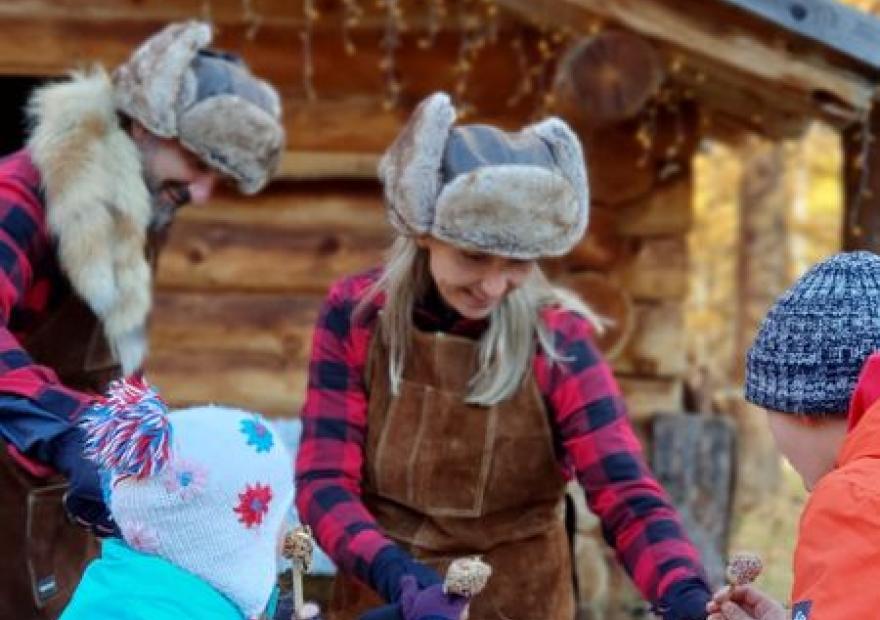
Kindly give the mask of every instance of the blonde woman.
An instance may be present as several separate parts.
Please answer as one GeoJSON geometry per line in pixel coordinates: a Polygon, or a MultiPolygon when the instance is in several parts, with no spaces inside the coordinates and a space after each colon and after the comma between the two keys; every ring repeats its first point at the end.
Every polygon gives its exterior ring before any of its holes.
{"type": "Polygon", "coordinates": [[[398,234],[384,267],[339,281],[329,293],[316,328],[303,421],[304,433],[297,463],[297,503],[302,516],[340,569],[328,618],[351,620],[384,601],[393,604],[368,618],[458,619],[462,601],[441,595],[438,576],[454,556],[480,554],[494,569],[487,589],[470,603],[471,620],[572,620],[574,613],[570,558],[560,509],[566,477],[577,476],[619,557],[643,593],[668,620],[703,619],[709,595],[697,551],[686,538],[676,514],[645,465],[614,379],[592,340],[600,322],[583,303],[548,284],[535,260],[565,254],[585,234],[588,212],[588,189],[583,157],[578,140],[561,120],[549,119],[513,134],[483,125],[455,126],[455,111],[444,93],[424,100],[379,165],[390,219],[398,234]]]}

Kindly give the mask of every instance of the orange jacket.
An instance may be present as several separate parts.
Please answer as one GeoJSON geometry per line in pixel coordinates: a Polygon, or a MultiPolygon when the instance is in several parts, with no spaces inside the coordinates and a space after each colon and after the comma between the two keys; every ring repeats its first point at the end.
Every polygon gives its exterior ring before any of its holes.
{"type": "Polygon", "coordinates": [[[794,560],[794,583],[792,593],[792,620],[845,620],[859,618],[871,619],[880,618],[880,399],[880,355],[874,354],[866,363],[856,388],[850,409],[850,431],[838,456],[836,468],[820,480],[813,491],[802,514],[794,560]]]}

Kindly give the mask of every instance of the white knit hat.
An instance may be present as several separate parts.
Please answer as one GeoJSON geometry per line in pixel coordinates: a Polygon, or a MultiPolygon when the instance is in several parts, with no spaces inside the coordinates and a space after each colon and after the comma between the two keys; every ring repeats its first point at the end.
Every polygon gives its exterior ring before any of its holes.
{"type": "Polygon", "coordinates": [[[293,498],[292,463],[279,436],[259,414],[217,406],[194,407],[169,413],[165,404],[148,384],[138,380],[113,383],[107,400],[92,408],[82,420],[87,432],[86,454],[111,474],[109,506],[126,542],[133,548],[165,558],[173,564],[200,577],[236,604],[247,618],[256,617],[264,611],[276,580],[277,555],[282,528],[293,498]]]}

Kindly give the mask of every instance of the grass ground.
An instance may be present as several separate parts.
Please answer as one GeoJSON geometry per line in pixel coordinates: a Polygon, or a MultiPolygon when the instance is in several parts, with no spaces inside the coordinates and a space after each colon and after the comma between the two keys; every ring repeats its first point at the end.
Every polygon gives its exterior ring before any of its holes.
{"type": "Polygon", "coordinates": [[[781,477],[778,492],[768,500],[750,511],[735,516],[730,546],[731,551],[745,550],[754,551],[761,555],[765,568],[757,583],[760,588],[781,602],[787,602],[792,580],[791,563],[796,536],[799,517],[807,496],[799,476],[787,463],[783,463],[781,477]]]}

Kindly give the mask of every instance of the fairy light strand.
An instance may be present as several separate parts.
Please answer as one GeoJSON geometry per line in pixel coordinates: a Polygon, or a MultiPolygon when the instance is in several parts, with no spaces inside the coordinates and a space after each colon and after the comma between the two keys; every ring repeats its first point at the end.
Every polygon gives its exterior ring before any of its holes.
{"type": "Polygon", "coordinates": [[[312,38],[314,23],[319,19],[319,14],[316,8],[313,0],[303,0],[304,14],[304,27],[300,34],[303,48],[303,86],[306,97],[310,102],[314,100],[318,97],[313,84],[314,72],[312,46],[312,38]]]}
{"type": "Polygon", "coordinates": [[[245,35],[247,40],[252,41],[255,39],[262,23],[262,16],[254,10],[253,0],[242,0],[242,6],[243,20],[246,26],[245,35]]]}

